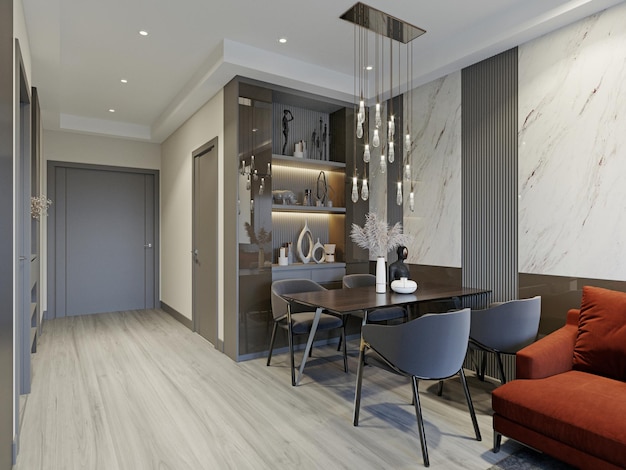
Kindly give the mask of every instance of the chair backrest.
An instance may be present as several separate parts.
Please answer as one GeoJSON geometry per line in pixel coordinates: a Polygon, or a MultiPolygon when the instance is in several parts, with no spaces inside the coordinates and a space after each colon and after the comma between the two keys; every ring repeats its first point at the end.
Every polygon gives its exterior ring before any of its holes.
{"type": "Polygon", "coordinates": [[[343,276],[343,288],[352,288],[361,287],[372,286],[376,284],[376,279],[375,275],[371,274],[349,274],[343,276]]]}
{"type": "MultiPolygon", "coordinates": [[[[307,279],[287,279],[274,281],[271,286],[271,301],[273,318],[276,320],[284,317],[287,313],[289,303],[281,296],[285,294],[325,290],[325,288],[313,280],[307,279]]],[[[295,304],[292,309],[292,313],[303,311],[311,310],[310,307],[295,304]]]]}
{"type": "Polygon", "coordinates": [[[450,377],[455,374],[461,369],[467,351],[470,327],[470,308],[450,312],[433,314],[426,314],[412,321],[392,326],[368,324],[362,326],[362,337],[374,350],[399,369],[405,373],[423,379],[437,379],[450,377]]]}
{"type": "Polygon", "coordinates": [[[541,297],[537,296],[532,298],[515,300],[504,302],[482,310],[472,310],[470,337],[482,345],[500,352],[513,354],[536,340],[539,325],[541,310],[541,297]]]}

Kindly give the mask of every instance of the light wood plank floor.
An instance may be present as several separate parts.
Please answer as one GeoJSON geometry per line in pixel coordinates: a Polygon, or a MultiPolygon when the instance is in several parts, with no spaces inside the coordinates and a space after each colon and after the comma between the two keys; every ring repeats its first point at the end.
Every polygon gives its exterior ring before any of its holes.
{"type": "MultiPolygon", "coordinates": [[[[343,374],[341,356],[331,346],[316,348],[299,387],[291,387],[288,354],[277,355],[269,368],[261,358],[237,364],[159,309],[74,317],[47,322],[33,364],[32,393],[27,397],[22,424],[18,461],[15,470],[140,469],[396,469],[423,468],[409,381],[371,367],[365,370],[360,426],[351,425],[357,351],[356,341],[350,342],[350,374],[343,374]]],[[[495,385],[479,382],[472,371],[467,374],[484,440],[476,442],[458,378],[446,382],[443,398],[435,396],[436,383],[421,383],[421,396],[432,469],[486,469],[520,447],[506,440],[500,454],[492,454],[490,392],[495,385]]]]}

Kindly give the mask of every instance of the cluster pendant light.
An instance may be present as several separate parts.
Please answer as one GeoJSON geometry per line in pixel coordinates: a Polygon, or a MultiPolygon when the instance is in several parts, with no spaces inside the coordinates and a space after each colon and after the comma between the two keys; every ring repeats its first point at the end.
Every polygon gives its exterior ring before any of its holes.
{"type": "MultiPolygon", "coordinates": [[[[363,166],[360,197],[364,201],[369,199],[367,171],[369,162],[378,160],[380,174],[386,173],[388,163],[393,164],[398,154],[402,164],[397,164],[398,174],[396,201],[398,205],[403,205],[403,181],[412,186],[409,201],[412,211],[414,196],[410,162],[411,141],[410,128],[410,120],[398,118],[394,113],[393,99],[394,93],[394,66],[398,69],[396,90],[400,93],[401,45],[406,49],[406,83],[407,97],[412,81],[412,40],[426,32],[422,29],[400,20],[381,11],[358,2],[340,17],[354,24],[354,88],[356,100],[355,105],[354,162],[351,199],[355,204],[359,199],[359,176],[357,166],[357,148],[360,157],[361,149],[363,166]],[[369,73],[372,69],[375,76],[374,84],[375,88],[374,119],[370,116],[368,99],[370,95],[370,86],[369,73]],[[396,147],[396,134],[398,123],[406,124],[406,132],[396,147]],[[372,57],[370,55],[370,45],[374,45],[372,57]],[[394,45],[398,52],[394,61],[394,45]],[[386,58],[384,51],[388,49],[389,53],[386,58]],[[386,111],[387,119],[382,120],[386,111]],[[385,100],[389,106],[384,106],[385,100]],[[387,125],[383,128],[383,121],[387,125]]],[[[411,115],[412,110],[406,110],[405,115],[411,115]]]]}

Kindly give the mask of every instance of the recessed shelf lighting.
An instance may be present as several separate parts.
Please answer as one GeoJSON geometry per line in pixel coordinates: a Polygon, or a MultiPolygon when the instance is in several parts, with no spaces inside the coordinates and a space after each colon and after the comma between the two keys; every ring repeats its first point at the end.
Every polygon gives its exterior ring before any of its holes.
{"type": "Polygon", "coordinates": [[[142,36],[148,36],[149,33],[148,32],[144,30],[140,30],[139,33],[142,36]]]}
{"type": "Polygon", "coordinates": [[[124,84],[128,83],[128,80],[126,79],[121,79],[120,82],[124,84]]]}
{"type": "Polygon", "coordinates": [[[282,37],[278,39],[278,42],[282,44],[288,43],[287,42],[287,38],[283,37],[282,37]]]}
{"type": "Polygon", "coordinates": [[[114,113],[115,111],[115,109],[111,108],[108,110],[110,113],[114,113]]]}

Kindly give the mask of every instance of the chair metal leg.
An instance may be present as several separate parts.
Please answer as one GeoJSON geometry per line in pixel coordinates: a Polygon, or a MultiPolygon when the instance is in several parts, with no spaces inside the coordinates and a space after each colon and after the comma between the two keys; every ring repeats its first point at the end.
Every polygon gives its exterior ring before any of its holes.
{"type": "Polygon", "coordinates": [[[292,386],[296,386],[295,369],[294,350],[292,326],[290,322],[288,325],[288,336],[290,356],[291,375],[292,379],[292,386]]]}
{"type": "Polygon", "coordinates": [[[365,344],[363,340],[361,339],[358,364],[357,370],[357,374],[355,390],[354,406],[353,415],[353,425],[358,426],[360,406],[361,392],[363,370],[365,363],[364,358],[365,344]]]}
{"type": "Polygon", "coordinates": [[[270,366],[275,339],[276,334],[278,327],[278,323],[274,322],[269,349],[269,352],[266,366],[270,366]]]}
{"type": "Polygon", "coordinates": [[[418,386],[418,379],[413,375],[412,380],[413,398],[420,440],[423,458],[424,466],[429,467],[429,460],[425,433],[422,413],[419,399],[418,386]]]}
{"type": "Polygon", "coordinates": [[[487,353],[487,352],[483,350],[481,351],[480,352],[481,356],[481,360],[479,368],[479,371],[477,371],[477,374],[480,381],[484,381],[485,371],[486,371],[487,353]]]}
{"type": "Polygon", "coordinates": [[[443,390],[443,380],[439,380],[437,394],[438,396],[442,396],[443,390]]]}
{"type": "Polygon", "coordinates": [[[493,434],[493,453],[498,453],[500,450],[502,434],[498,432],[494,429],[493,434]]]}
{"type": "Polygon", "coordinates": [[[470,413],[475,432],[477,441],[481,441],[482,439],[478,425],[473,405],[466,380],[465,373],[462,367],[459,371],[460,378],[462,383],[466,399],[470,413]]]}
{"type": "Polygon", "coordinates": [[[500,353],[496,351],[495,354],[497,359],[501,380],[501,384],[505,384],[506,382],[506,378],[503,365],[502,360],[500,353]]]}

